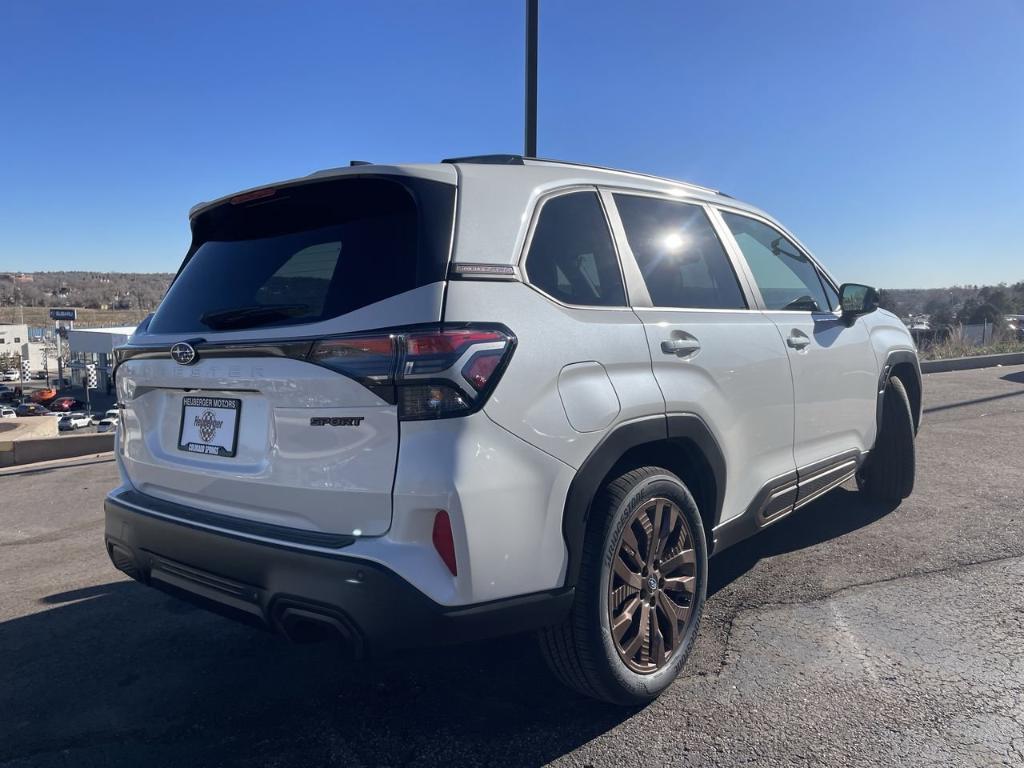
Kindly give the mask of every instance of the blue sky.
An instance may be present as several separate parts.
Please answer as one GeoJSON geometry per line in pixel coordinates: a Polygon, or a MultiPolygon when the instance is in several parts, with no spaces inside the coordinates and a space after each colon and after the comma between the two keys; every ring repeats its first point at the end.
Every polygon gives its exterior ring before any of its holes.
{"type": "MultiPolygon", "coordinates": [[[[539,154],[690,179],[748,200],[777,215],[842,279],[899,288],[1024,280],[1024,0],[803,2],[597,2],[541,0],[539,154]]],[[[378,161],[429,161],[457,154],[522,151],[523,0],[480,2],[80,2],[0,3],[0,270],[71,269],[174,271],[188,244],[187,211],[191,204],[245,187],[362,159],[378,161]]]]}

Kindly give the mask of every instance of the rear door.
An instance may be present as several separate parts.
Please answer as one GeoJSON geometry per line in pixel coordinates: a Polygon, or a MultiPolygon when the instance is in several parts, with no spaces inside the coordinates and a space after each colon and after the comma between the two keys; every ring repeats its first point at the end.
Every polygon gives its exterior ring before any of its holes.
{"type": "Polygon", "coordinates": [[[801,472],[802,497],[815,490],[806,480],[814,475],[824,483],[851,472],[861,452],[869,449],[874,440],[877,392],[877,364],[864,322],[846,325],[838,315],[838,296],[830,281],[819,272],[811,258],[789,237],[764,219],[723,209],[721,215],[745,261],[765,314],[777,325],[785,341],[793,374],[795,405],[794,459],[801,472]]]}
{"type": "Polygon", "coordinates": [[[644,323],[655,376],[662,391],[668,413],[693,413],[702,417],[716,437],[726,458],[728,473],[721,522],[743,513],[763,489],[770,487],[777,494],[762,511],[768,518],[789,509],[795,497],[793,454],[793,403],[792,382],[785,349],[775,325],[751,305],[734,265],[715,232],[704,204],[630,192],[605,192],[623,242],[621,247],[634,310],[644,323]]]}
{"type": "Polygon", "coordinates": [[[382,360],[393,360],[387,334],[361,332],[439,321],[450,245],[455,187],[451,184],[412,178],[362,177],[327,180],[244,195],[203,212],[193,222],[194,242],[186,261],[150,323],[120,350],[116,379],[121,411],[119,453],[128,479],[140,491],[173,502],[270,524],[335,533],[378,536],[390,527],[392,487],[399,439],[398,417],[393,392],[374,379],[382,360]],[[319,351],[330,346],[329,362],[319,351]]]}

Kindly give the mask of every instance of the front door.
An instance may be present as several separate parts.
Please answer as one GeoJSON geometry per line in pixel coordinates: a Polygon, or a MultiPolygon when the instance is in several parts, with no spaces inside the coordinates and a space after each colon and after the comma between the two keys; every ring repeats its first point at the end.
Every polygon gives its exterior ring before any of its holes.
{"type": "MultiPolygon", "coordinates": [[[[851,470],[850,462],[872,446],[874,440],[877,387],[877,364],[864,322],[856,322],[848,326],[837,313],[838,296],[830,281],[792,240],[765,221],[735,212],[720,212],[746,262],[761,299],[765,316],[775,323],[785,343],[792,371],[795,404],[794,457],[803,485],[807,475],[834,464],[833,469],[851,470]]],[[[802,497],[810,489],[801,489],[802,497]]]]}

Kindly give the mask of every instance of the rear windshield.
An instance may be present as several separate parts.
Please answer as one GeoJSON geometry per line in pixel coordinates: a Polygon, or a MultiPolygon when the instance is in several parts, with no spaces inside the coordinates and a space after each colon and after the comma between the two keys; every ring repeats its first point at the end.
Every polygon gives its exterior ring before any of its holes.
{"type": "Polygon", "coordinates": [[[281,189],[268,196],[226,203],[198,216],[193,222],[193,244],[183,265],[148,326],[151,333],[199,332],[308,323],[329,319],[444,278],[451,236],[455,186],[427,180],[360,177],[281,189]]]}

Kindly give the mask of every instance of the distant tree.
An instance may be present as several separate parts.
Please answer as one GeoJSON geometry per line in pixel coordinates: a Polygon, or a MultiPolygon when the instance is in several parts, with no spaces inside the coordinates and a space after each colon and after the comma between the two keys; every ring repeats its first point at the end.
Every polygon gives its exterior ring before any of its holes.
{"type": "Polygon", "coordinates": [[[924,313],[929,316],[929,323],[932,328],[944,327],[953,324],[955,317],[952,302],[948,297],[942,297],[936,296],[926,302],[923,308],[924,313]]]}
{"type": "Polygon", "coordinates": [[[899,317],[903,317],[903,304],[894,296],[892,291],[885,289],[879,289],[878,292],[879,305],[882,309],[886,309],[899,317]]]}
{"type": "Polygon", "coordinates": [[[957,323],[966,324],[971,322],[971,317],[980,305],[976,298],[969,298],[962,302],[956,312],[955,319],[957,323]]]}
{"type": "Polygon", "coordinates": [[[1020,314],[1024,314],[1024,282],[1019,282],[1005,288],[1005,292],[1007,299],[1006,313],[1020,314]]]}
{"type": "Polygon", "coordinates": [[[968,322],[974,324],[988,323],[995,326],[1001,326],[1003,322],[1003,314],[997,307],[990,303],[984,303],[977,306],[969,316],[968,322]]]}
{"type": "Polygon", "coordinates": [[[940,328],[952,325],[955,319],[955,315],[951,305],[947,303],[939,307],[933,312],[929,313],[929,325],[933,328],[940,328]]]}
{"type": "Polygon", "coordinates": [[[1000,284],[999,286],[991,287],[986,286],[979,291],[978,295],[979,301],[991,306],[1001,315],[1012,311],[1012,301],[1005,284],[1000,284]]]}

